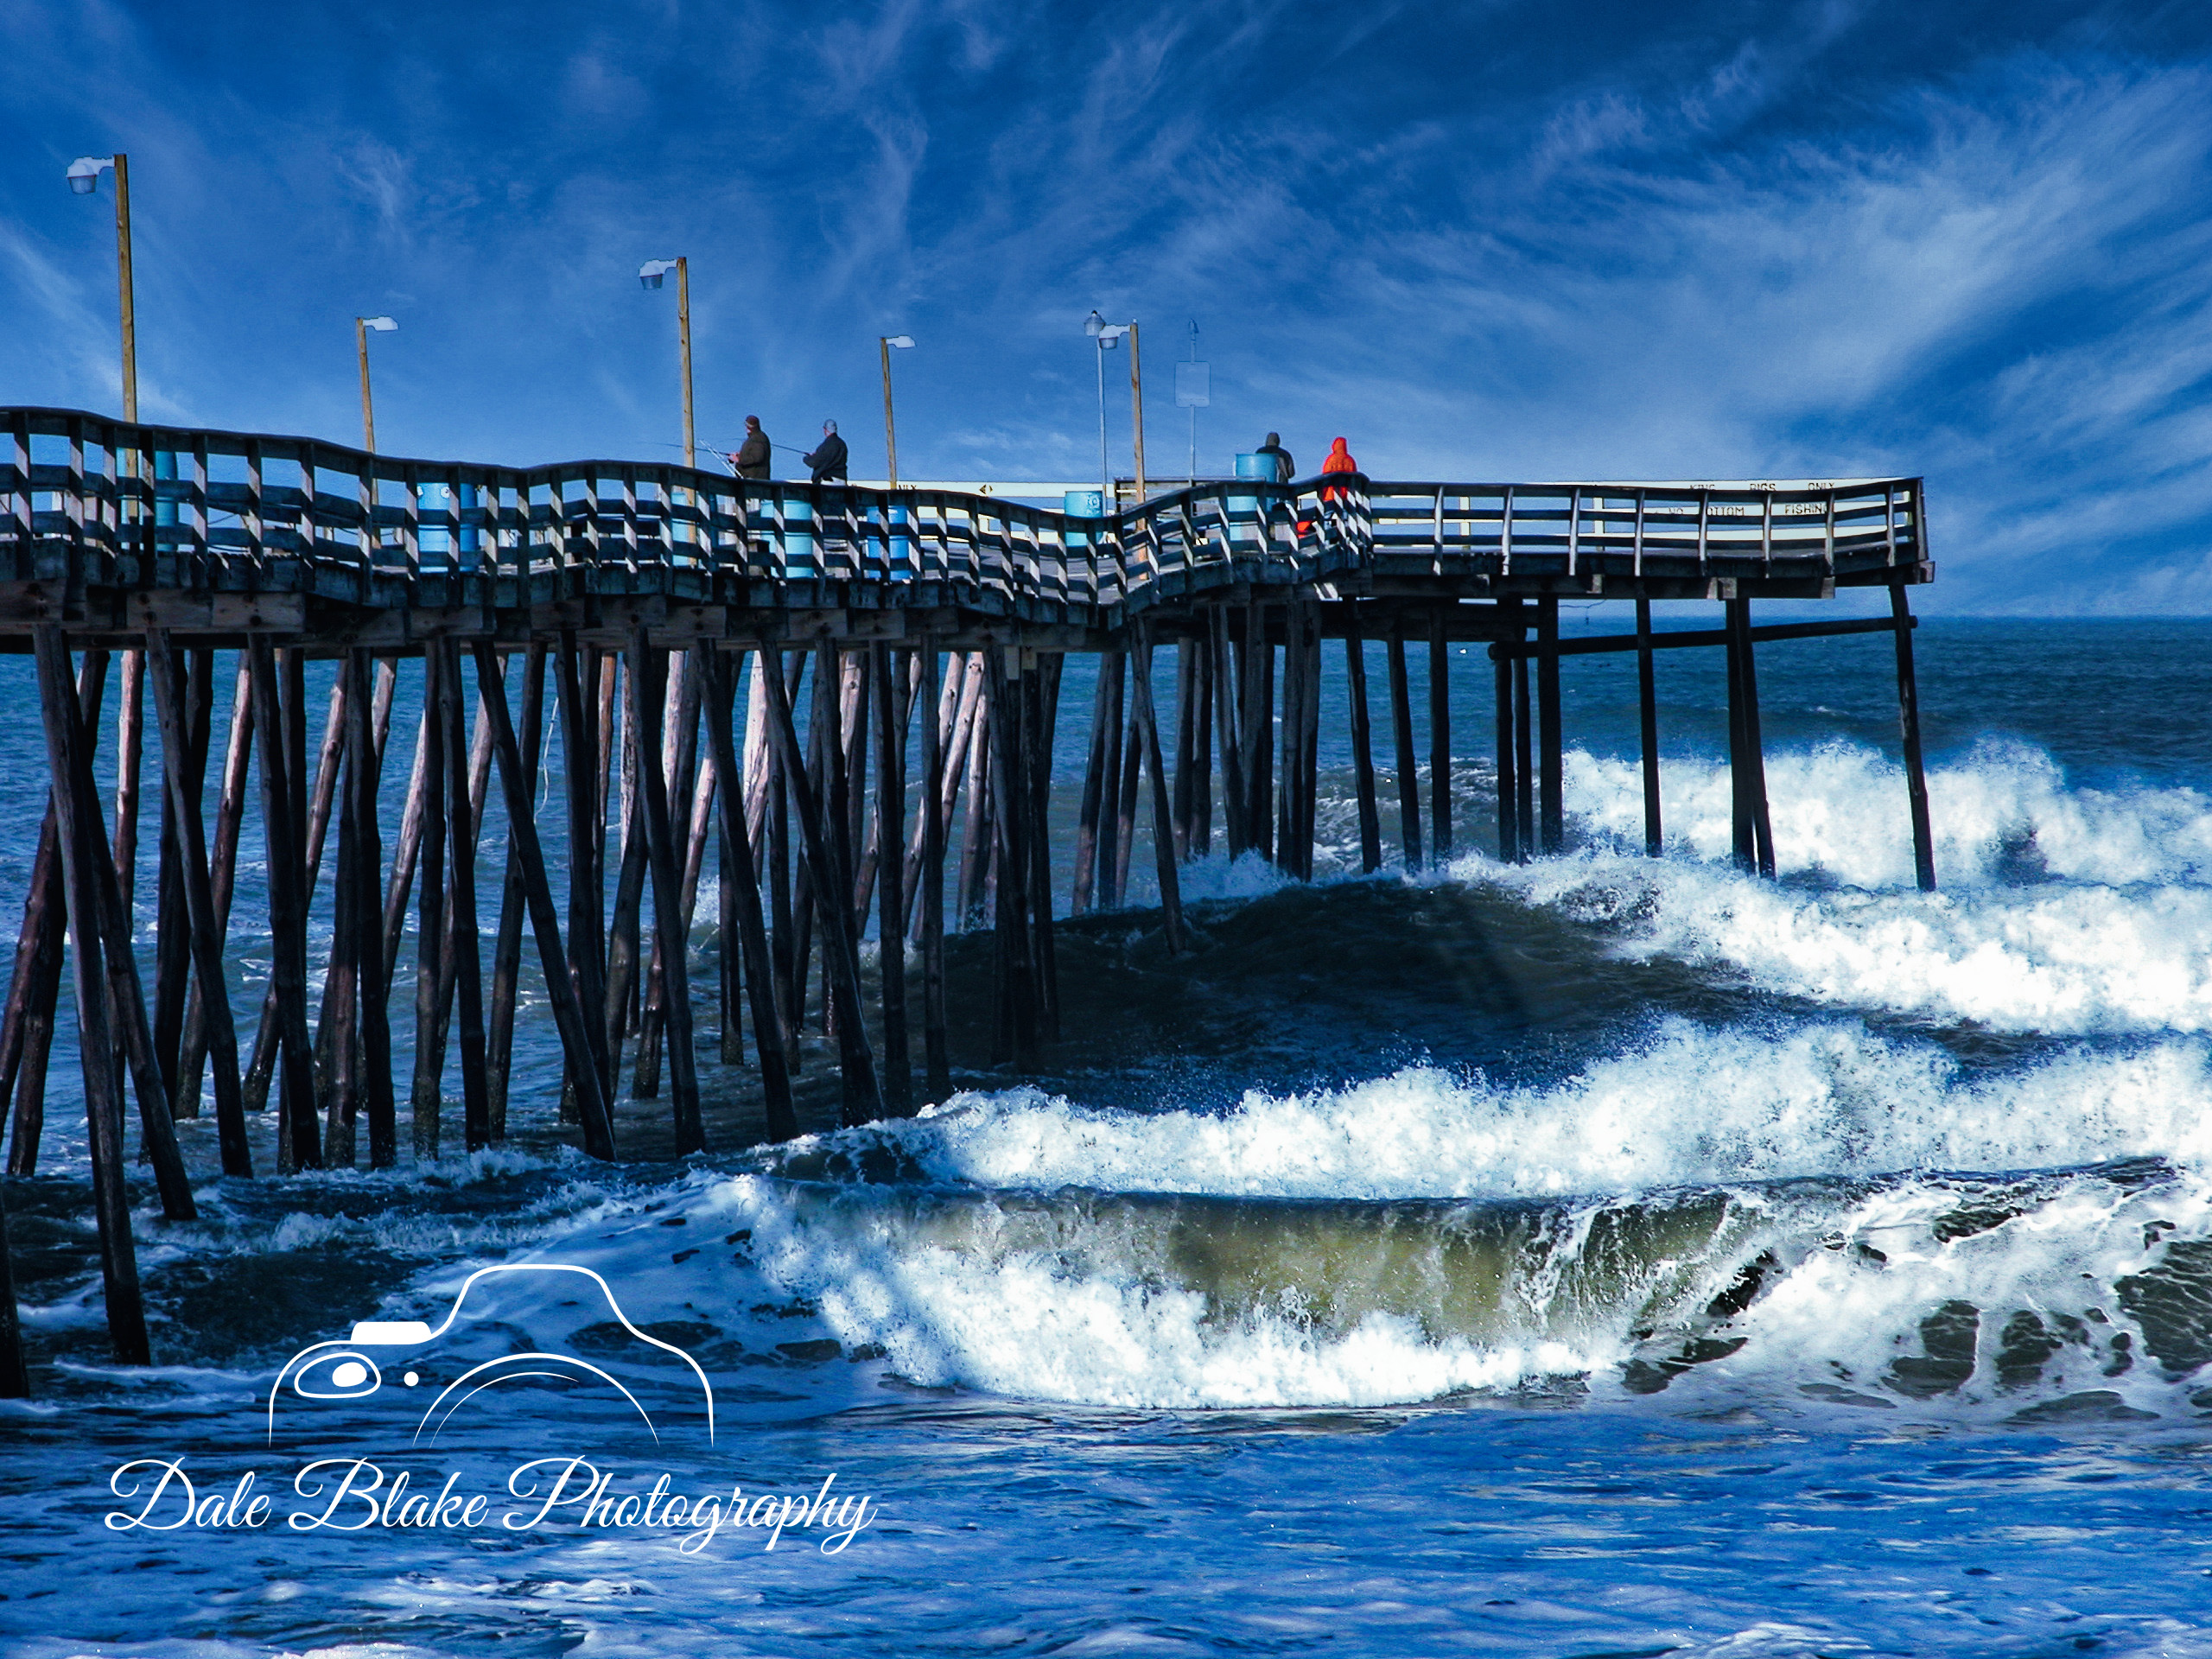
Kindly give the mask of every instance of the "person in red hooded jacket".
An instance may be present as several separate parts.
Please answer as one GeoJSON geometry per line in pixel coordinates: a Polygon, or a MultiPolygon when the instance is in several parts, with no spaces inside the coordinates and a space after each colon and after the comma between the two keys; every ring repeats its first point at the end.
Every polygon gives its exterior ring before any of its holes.
{"type": "MultiPolygon", "coordinates": [[[[1354,458],[1350,454],[1345,438],[1338,435],[1333,441],[1332,447],[1321,468],[1323,474],[1357,473],[1359,469],[1354,458]]],[[[1324,487],[1320,498],[1325,501],[1341,499],[1345,492],[1324,487]]]]}

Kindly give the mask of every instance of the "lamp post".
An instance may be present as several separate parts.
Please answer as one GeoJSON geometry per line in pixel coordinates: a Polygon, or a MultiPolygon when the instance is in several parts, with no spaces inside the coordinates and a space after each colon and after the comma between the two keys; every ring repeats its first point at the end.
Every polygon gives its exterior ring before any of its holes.
{"type": "Polygon", "coordinates": [[[687,257],[680,256],[673,259],[646,261],[638,272],[643,287],[651,290],[662,288],[665,274],[672,269],[677,276],[682,389],[683,451],[687,468],[696,467],[691,340],[687,257]]]}
{"type": "Polygon", "coordinates": [[[372,454],[377,449],[373,415],[367,334],[371,332],[393,332],[398,326],[391,317],[356,317],[357,343],[365,448],[372,454]]]}
{"type": "Polygon", "coordinates": [[[1198,409],[1210,405],[1210,365],[1198,359],[1198,327],[1194,319],[1190,323],[1190,359],[1177,365],[1177,405],[1190,409],[1190,452],[1189,482],[1194,488],[1196,481],[1198,409]]]}
{"type": "Polygon", "coordinates": [[[1099,312],[1094,309],[1084,322],[1084,332],[1095,341],[1097,350],[1097,386],[1099,442],[1102,489],[1102,511],[1109,511],[1114,493],[1108,457],[1106,419],[1103,395],[1103,353],[1117,346],[1122,335],[1128,331],[1129,325],[1108,325],[1099,312]]]}
{"type": "Polygon", "coordinates": [[[1133,319],[1128,327],[1130,357],[1130,378],[1132,390],[1135,478],[1135,505],[1142,506],[1146,497],[1145,439],[1138,325],[1133,319]]]}
{"type": "Polygon", "coordinates": [[[135,342],[135,306],[127,156],[120,152],[107,157],[81,156],[70,165],[67,175],[73,193],[89,195],[96,193],[100,172],[112,168],[115,177],[124,412],[125,420],[135,423],[138,417],[135,342]]]}
{"type": "Polygon", "coordinates": [[[889,488],[896,489],[898,480],[890,353],[893,348],[911,349],[916,344],[910,335],[879,337],[885,412],[889,488]]]}

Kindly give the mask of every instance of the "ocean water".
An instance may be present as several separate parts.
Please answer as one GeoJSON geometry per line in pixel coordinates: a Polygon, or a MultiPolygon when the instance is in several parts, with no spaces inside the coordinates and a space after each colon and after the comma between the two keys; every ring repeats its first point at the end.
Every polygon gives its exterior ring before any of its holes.
{"type": "MultiPolygon", "coordinates": [[[[747,1077],[721,1071],[702,1018],[715,1149],[677,1165],[653,1159],[654,1101],[625,1105],[632,1162],[597,1166],[563,1145],[543,1015],[526,1017],[511,1146],[383,1173],[220,1180],[207,1120],[186,1124],[200,1219],[162,1224],[148,1184],[134,1211],[158,1365],[130,1372],[109,1363],[83,1175],[80,1096],[60,1043],[41,1174],[4,1185],[37,1398],[0,1409],[0,1650],[29,1655],[801,1654],[2212,1655],[2212,625],[1936,621],[1917,636],[1941,892],[1915,890],[1886,639],[1777,644],[1760,656],[1779,880],[1731,869],[1719,663],[1660,658],[1668,855],[1643,858],[1631,657],[1567,662],[1569,854],[1522,867],[1494,858],[1485,659],[1455,660],[1456,855],[1446,868],[1359,878],[1333,646],[1324,721],[1321,880],[1308,887],[1214,856],[1185,871],[1193,948],[1166,954],[1139,839],[1129,909],[1065,923],[1058,938],[1066,1035],[1032,1077],[990,1069],[981,942],[955,942],[957,1096],[914,1120],[838,1132],[825,1050],[807,1058],[809,1136],[779,1148],[746,1147],[747,1077]]],[[[0,810],[35,823],[41,759],[29,728],[0,734],[0,810]]],[[[1079,776],[1090,682],[1071,664],[1059,721],[1064,815],[1079,776]]],[[[241,985],[266,971],[247,880],[234,950],[241,985]]],[[[0,844],[0,892],[21,893],[28,834],[0,844]]],[[[706,987],[718,944],[702,922],[693,966],[706,987]]]]}

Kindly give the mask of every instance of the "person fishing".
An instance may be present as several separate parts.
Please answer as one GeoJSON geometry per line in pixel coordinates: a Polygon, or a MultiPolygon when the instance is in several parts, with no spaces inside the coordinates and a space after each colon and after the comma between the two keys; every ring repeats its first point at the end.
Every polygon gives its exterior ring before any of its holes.
{"type": "Polygon", "coordinates": [[[1294,464],[1290,453],[1282,445],[1278,433],[1271,431],[1266,435],[1264,442],[1255,453],[1270,457],[1274,463],[1276,475],[1274,481],[1287,484],[1294,476],[1294,464]]]}
{"type": "Polygon", "coordinates": [[[770,477],[771,442],[762,428],[758,416],[748,416],[746,419],[746,435],[739,449],[727,457],[735,475],[742,479],[766,480],[770,477]]]}
{"type": "Polygon", "coordinates": [[[848,450],[834,420],[825,420],[823,424],[823,439],[816,449],[803,457],[803,462],[810,467],[813,482],[818,485],[827,481],[844,481],[847,474],[848,450]]]}

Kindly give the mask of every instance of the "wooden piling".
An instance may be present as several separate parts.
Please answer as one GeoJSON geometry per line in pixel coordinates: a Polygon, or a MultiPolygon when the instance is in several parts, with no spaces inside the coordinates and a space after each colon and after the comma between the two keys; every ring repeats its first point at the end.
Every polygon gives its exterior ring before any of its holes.
{"type": "MultiPolygon", "coordinates": [[[[56,804],[50,791],[31,874],[0,1044],[0,1102],[12,1085],[14,1105],[8,1165],[9,1174],[25,1177],[35,1173],[43,1122],[44,1091],[63,968],[67,904],[56,804]]],[[[87,648],[79,671],[77,694],[88,733],[98,731],[110,657],[105,649],[87,648]]]]}
{"type": "MultiPolygon", "coordinates": [[[[333,684],[311,798],[295,797],[295,811],[305,810],[307,823],[301,867],[302,870],[301,901],[304,912],[312,912],[327,823],[335,792],[342,741],[346,680],[341,674],[333,684]]],[[[261,1110],[271,1082],[276,1063],[280,1019],[276,986],[273,978],[264,988],[258,1027],[244,1085],[250,1109],[261,1110]]],[[[296,721],[289,708],[283,712],[289,741],[296,721]]],[[[317,1043],[318,1065],[321,1063],[321,1045],[317,1043]]]]}
{"type": "MultiPolygon", "coordinates": [[[[237,844],[251,780],[252,723],[251,688],[252,652],[242,649],[237,654],[232,714],[209,853],[210,886],[219,938],[226,937],[233,889],[237,844]]],[[[179,1093],[198,1099],[208,1043],[203,991],[195,981],[188,998],[179,1072],[179,1093]]]]}
{"type": "Polygon", "coordinates": [[[1303,817],[1301,755],[1304,724],[1305,668],[1299,604],[1294,599],[1284,606],[1283,671],[1281,679],[1280,779],[1275,817],[1275,842],[1279,868],[1294,878],[1305,879],[1299,841],[1299,828],[1303,817]]]}
{"type": "Polygon", "coordinates": [[[386,677],[382,696],[372,691],[371,657],[365,650],[349,650],[341,668],[352,679],[346,699],[348,760],[340,836],[355,842],[353,893],[360,1061],[359,1100],[369,1126],[370,1167],[391,1167],[397,1160],[397,1119],[387,988],[390,978],[382,957],[381,833],[378,813],[383,747],[376,730],[380,718],[388,719],[391,677],[386,677]]]}
{"type": "Polygon", "coordinates": [[[1351,734],[1361,846],[1361,868],[1363,874],[1378,872],[1382,863],[1379,810],[1372,754],[1371,728],[1363,641],[1356,607],[1346,616],[1345,657],[1351,734]]]}
{"type": "Polygon", "coordinates": [[[1402,636],[1394,630],[1386,644],[1404,867],[1408,873],[1422,868],[1423,849],[1414,734],[1410,708],[1409,678],[1405,644],[1402,636]]]}
{"type": "Polygon", "coordinates": [[[221,928],[213,893],[201,811],[200,778],[194,774],[190,714],[181,696],[173,649],[165,630],[149,629],[146,648],[153,672],[156,715],[162,734],[166,813],[175,827],[179,883],[184,901],[190,957],[201,989],[209,1055],[212,1059],[220,1161],[225,1175],[245,1177],[253,1173],[243,1103],[238,1046],[227,989],[221,928]]]}
{"type": "MultiPolygon", "coordinates": [[[[315,1039],[324,1118],[323,1148],[325,1161],[333,1167],[352,1167],[357,1160],[357,1119],[360,1114],[359,998],[361,952],[358,892],[365,874],[359,869],[360,847],[342,805],[334,885],[332,944],[325,975],[321,1019],[315,1039]]],[[[341,662],[339,690],[342,696],[350,690],[351,674],[341,662]]],[[[351,752],[352,721],[347,721],[349,771],[359,757],[351,752]]]]}
{"type": "Polygon", "coordinates": [[[1198,745],[1198,701],[1197,668],[1199,654],[1195,642],[1186,639],[1178,642],[1175,706],[1176,725],[1173,798],[1176,850],[1179,861],[1190,859],[1195,835],[1193,817],[1197,783],[1195,765],[1198,745]]]}
{"type": "Polygon", "coordinates": [[[1057,1041],[1060,1034],[1056,957],[1050,875],[1051,861],[1050,809],[1053,732],[1062,664],[1059,653],[1036,652],[1033,671],[1023,675],[1026,796],[1024,804],[1028,814],[1027,903],[1031,935],[1031,954],[1041,1035],[1047,1041],[1057,1041]]]}
{"type": "MultiPolygon", "coordinates": [[[[513,830],[510,825],[499,932],[495,949],[486,1052],[487,1087],[492,1135],[495,1142],[505,1139],[511,1079],[522,938],[529,902],[513,830]]],[[[520,752],[526,798],[535,804],[537,784],[537,761],[542,735],[543,701],[547,649],[543,642],[532,642],[526,653],[520,752]]],[[[480,706],[483,703],[484,691],[480,679],[480,706]]]]}
{"type": "MultiPolygon", "coordinates": [[[[442,1071],[445,1056],[440,1027],[439,1007],[446,899],[444,863],[450,804],[448,792],[447,667],[443,654],[433,641],[424,651],[423,785],[421,849],[418,856],[415,1057],[410,1099],[412,1149],[417,1163],[438,1158],[442,1149],[442,1071]]],[[[467,811],[464,794],[460,810],[467,811]]]]}
{"type": "MultiPolygon", "coordinates": [[[[941,1104],[950,1095],[944,948],[944,869],[948,810],[944,794],[947,782],[943,722],[925,725],[922,777],[923,847],[920,903],[926,1088],[930,1102],[941,1104]]],[[[922,640],[924,705],[943,700],[938,688],[939,660],[934,640],[922,640]]]]}
{"type": "Polygon", "coordinates": [[[118,761],[112,861],[116,869],[122,901],[127,916],[135,906],[139,806],[143,753],[144,658],[141,649],[129,648],[119,654],[120,683],[117,716],[118,761]]]}
{"type": "MultiPolygon", "coordinates": [[[[936,817],[941,828],[949,822],[965,759],[960,715],[966,685],[965,658],[962,653],[951,653],[944,672],[926,640],[917,652],[926,677],[938,688],[921,699],[925,709],[933,702],[938,712],[934,726],[936,783],[930,786],[939,792],[925,796],[925,800],[937,803],[936,817]]],[[[931,814],[918,810],[909,844],[905,878],[907,902],[906,936],[918,944],[920,939],[920,903],[924,885],[923,869],[931,814]]],[[[925,756],[930,754],[930,735],[925,729],[925,756]]]]}
{"type": "MultiPolygon", "coordinates": [[[[599,733],[613,725],[611,704],[594,718],[586,700],[580,649],[572,631],[560,635],[556,687],[569,817],[569,963],[599,1080],[596,1091],[610,1109],[615,1084],[606,1041],[605,914],[600,860],[604,841],[604,784],[597,757],[599,733]]],[[[582,1089],[572,1077],[569,1084],[582,1105],[582,1089]]]]}
{"type": "MultiPolygon", "coordinates": [[[[736,781],[742,778],[731,725],[734,702],[734,674],[729,660],[709,645],[700,651],[706,677],[704,721],[715,769],[727,785],[716,791],[717,809],[723,847],[734,867],[731,886],[745,986],[749,995],[762,1087],[766,1135],[771,1141],[790,1140],[798,1135],[782,1027],[774,1004],[774,972],[745,808],[745,794],[736,781]]],[[[776,651],[764,645],[753,668],[754,683],[760,686],[777,674],[776,651]]]]}
{"type": "MultiPolygon", "coordinates": [[[[908,1116],[912,1113],[911,1064],[906,1020],[903,873],[903,858],[888,855],[881,859],[879,938],[884,1031],[883,1090],[886,1109],[894,1116],[908,1116]]],[[[876,719],[876,762],[875,836],[878,845],[887,851],[902,847],[905,820],[906,758],[903,745],[903,721],[896,705],[890,647],[877,641],[869,649],[876,719]]]]}
{"type": "Polygon", "coordinates": [[[1924,775],[1912,636],[1914,622],[1904,584],[1892,584],[1890,590],[1895,642],[1901,735],[1914,846],[1916,883],[1920,891],[1933,892],[1936,887],[1930,813],[1924,775]]]}
{"type": "Polygon", "coordinates": [[[299,770],[289,764],[276,653],[267,635],[253,634],[246,648],[253,654],[252,692],[259,749],[270,912],[272,973],[278,997],[279,1171],[286,1173],[321,1165],[321,1156],[313,1097],[312,1050],[307,1023],[306,914],[292,785],[299,770]]]}
{"type": "Polygon", "coordinates": [[[1179,893],[1179,880],[1172,836],[1172,809],[1168,779],[1162,760],[1152,693],[1152,645],[1149,628],[1141,620],[1137,626],[1135,683],[1133,717],[1140,728],[1152,782],[1155,861],[1167,948],[1171,955],[1180,954],[1186,943],[1179,893]]]}
{"type": "Polygon", "coordinates": [[[1305,659],[1305,698],[1302,704],[1305,731],[1299,741],[1299,866],[1309,881],[1314,877],[1314,838],[1320,812],[1320,606],[1309,598],[1299,601],[1299,627],[1303,633],[1299,648],[1305,659]]]}
{"type": "MultiPolygon", "coordinates": [[[[480,692],[491,715],[494,753],[512,838],[522,862],[524,891],[547,989],[577,1098],[586,1154],[607,1160],[616,1156],[608,1092],[602,1087],[592,1040],[591,1024],[568,962],[534,819],[531,783],[518,752],[496,649],[486,639],[474,645],[480,692]]],[[[575,682],[564,674],[561,694],[566,702],[575,682]]],[[[572,635],[563,645],[573,649],[572,635]]]]}
{"type": "Polygon", "coordinates": [[[64,637],[58,625],[39,625],[34,637],[70,936],[96,1217],[107,1320],[114,1355],[121,1364],[149,1365],[151,1355],[136,1263],[125,1174],[121,1087],[108,1021],[99,914],[101,904],[90,849],[99,834],[86,767],[80,772],[84,734],[64,637]]]}
{"type": "Polygon", "coordinates": [[[1211,635],[1216,737],[1219,751],[1223,791],[1223,814],[1226,849],[1233,863],[1249,847],[1245,811],[1245,785],[1241,742],[1241,703],[1230,623],[1230,607],[1223,603],[1205,607],[1211,635]]]}
{"type": "Polygon", "coordinates": [[[1663,849],[1654,653],[1652,646],[1651,608],[1649,598],[1639,596],[1636,601],[1641,756],[1646,853],[1649,857],[1661,857],[1663,849]]]}
{"type": "Polygon", "coordinates": [[[1197,653],[1195,682],[1198,706],[1193,720],[1195,755],[1192,813],[1188,853],[1192,857],[1208,856],[1211,852],[1213,814],[1213,756],[1216,656],[1208,640],[1201,639],[1191,642],[1197,653]]]}
{"type": "MultiPolygon", "coordinates": [[[[985,688],[978,702],[964,769],[965,808],[956,899],[957,925],[963,931],[975,925],[981,913],[985,868],[988,858],[989,756],[991,733],[987,714],[988,690],[985,688]]],[[[974,672],[983,674],[980,653],[969,653],[974,672]]],[[[1109,842],[1102,857],[1110,857],[1109,842]]]]}
{"type": "MultiPolygon", "coordinates": [[[[671,837],[676,847],[681,902],[681,931],[688,942],[695,917],[697,890],[712,815],[711,790],[712,768],[699,765],[699,734],[703,683],[693,654],[687,651],[667,652],[661,753],[666,782],[671,837]]],[[[635,1097],[647,1100],[658,1095],[668,1017],[668,992],[664,966],[656,933],[646,978],[645,1001],[633,1088],[635,1097]]]]}
{"type": "MultiPolygon", "coordinates": [[[[188,1103],[178,1098],[180,1052],[186,994],[190,976],[190,930],[184,911],[178,827],[167,783],[168,741],[163,737],[163,777],[156,791],[160,808],[155,910],[155,970],[152,1025],[156,1062],[175,1117],[197,1116],[198,1100],[188,1103]]],[[[163,666],[172,677],[166,692],[182,712],[189,695],[184,666],[172,653],[163,666]]],[[[189,768],[194,759],[190,718],[187,715],[180,719],[182,763],[189,768]]],[[[204,744],[197,753],[204,764],[204,744]]]]}
{"type": "Polygon", "coordinates": [[[1007,1054],[1025,1069],[1033,1065],[1042,1030],[1029,901],[1031,845],[1026,710],[1019,649],[986,646],[993,810],[997,873],[994,893],[1001,1033],[1007,1054]]]}
{"type": "Polygon", "coordinates": [[[1277,859],[1274,823],[1274,704],[1276,676],[1275,652],[1268,634],[1268,605],[1256,601],[1246,608],[1251,695],[1248,704],[1253,723],[1247,735],[1247,785],[1251,799],[1251,844],[1271,864],[1277,859]]]}
{"type": "Polygon", "coordinates": [[[1537,634],[1541,652],[1536,664],[1541,849],[1548,856],[1561,853],[1565,848],[1562,710],[1559,662],[1559,606],[1556,595],[1546,594],[1537,601],[1537,634]]]}
{"type": "Polygon", "coordinates": [[[1538,843],[1538,823],[1536,804],[1535,716],[1531,689],[1532,672],[1529,658],[1518,657],[1514,664],[1517,804],[1516,817],[1520,840],[1517,860],[1524,863],[1535,855],[1538,843]]]}
{"type": "Polygon", "coordinates": [[[1497,808],[1500,861],[1515,862],[1519,857],[1521,841],[1519,823],[1516,758],[1516,725],[1513,703],[1514,661],[1493,646],[1497,808]]]}
{"type": "MultiPolygon", "coordinates": [[[[843,1120],[849,1125],[881,1117],[884,1109],[872,1051],[858,1010],[861,1007],[857,951],[851,928],[849,906],[840,904],[823,906],[825,969],[840,1002],[851,1014],[836,1023],[844,1090],[843,1120]]],[[[823,806],[810,782],[788,700],[779,677],[767,676],[770,721],[781,751],[809,865],[820,874],[824,890],[834,893],[845,890],[838,880],[833,833],[825,823],[823,806]]]]}
{"type": "Polygon", "coordinates": [[[1731,722],[1731,766],[1735,858],[1738,868],[1771,878],[1776,870],[1764,779],[1763,750],[1748,600],[1730,598],[1726,603],[1731,722]]]}
{"type": "Polygon", "coordinates": [[[627,674],[639,738],[633,752],[636,786],[644,804],[643,823],[653,893],[656,938],[667,988],[666,1012],[671,1096],[677,1155],[680,1157],[706,1149],[696,1075],[682,893],[674,847],[660,719],[666,698],[643,619],[633,622],[627,674]]]}
{"type": "MultiPolygon", "coordinates": [[[[463,1098],[465,1148],[472,1153],[491,1144],[492,1122],[486,1075],[486,1052],[475,874],[478,808],[483,791],[474,777],[474,753],[462,741],[465,727],[460,653],[457,643],[449,635],[427,646],[440,660],[438,701],[448,767],[448,882],[441,964],[441,1028],[448,987],[457,995],[460,1027],[458,1039],[463,1098]]],[[[436,1045],[443,1059],[443,1029],[436,1045]]]]}
{"type": "Polygon", "coordinates": [[[1109,728],[1110,716],[1118,713],[1117,700],[1109,704],[1110,682],[1106,668],[1108,652],[1102,652],[1098,658],[1090,747],[1079,810],[1073,861],[1071,913],[1080,915],[1091,910],[1098,871],[1098,843],[1102,813],[1107,813],[1109,758],[1113,753],[1109,728]]]}

